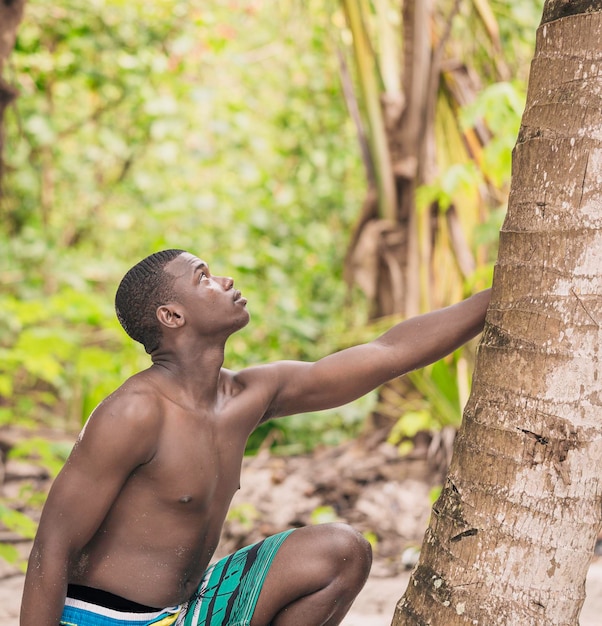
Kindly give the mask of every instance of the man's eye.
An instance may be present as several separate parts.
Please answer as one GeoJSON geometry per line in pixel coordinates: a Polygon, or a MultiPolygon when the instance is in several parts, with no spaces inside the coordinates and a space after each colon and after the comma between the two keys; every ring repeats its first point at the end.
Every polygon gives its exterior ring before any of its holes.
{"type": "Polygon", "coordinates": [[[199,282],[203,280],[205,278],[206,280],[207,276],[205,272],[201,272],[199,278],[199,282]]]}

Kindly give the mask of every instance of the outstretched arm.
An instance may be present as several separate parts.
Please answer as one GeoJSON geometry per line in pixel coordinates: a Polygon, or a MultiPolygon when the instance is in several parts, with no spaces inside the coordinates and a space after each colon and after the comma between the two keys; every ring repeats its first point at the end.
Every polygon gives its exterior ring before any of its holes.
{"type": "Polygon", "coordinates": [[[392,379],[436,361],[455,350],[482,331],[491,290],[485,290],[457,304],[403,321],[373,341],[343,350],[312,363],[285,361],[266,366],[261,373],[273,381],[273,398],[264,419],[297,413],[324,409],[342,405],[363,395],[392,379]]]}

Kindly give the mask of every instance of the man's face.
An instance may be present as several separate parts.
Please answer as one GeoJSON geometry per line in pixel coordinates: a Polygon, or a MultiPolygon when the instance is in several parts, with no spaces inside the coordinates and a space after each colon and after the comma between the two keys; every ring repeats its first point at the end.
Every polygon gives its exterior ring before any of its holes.
{"type": "Polygon", "coordinates": [[[234,287],[233,278],[213,276],[205,262],[189,253],[183,253],[165,265],[165,271],[174,277],[173,287],[175,294],[175,300],[184,307],[186,323],[193,324],[201,334],[221,334],[225,332],[229,334],[245,326],[249,320],[249,314],[246,307],[247,300],[234,287]]]}

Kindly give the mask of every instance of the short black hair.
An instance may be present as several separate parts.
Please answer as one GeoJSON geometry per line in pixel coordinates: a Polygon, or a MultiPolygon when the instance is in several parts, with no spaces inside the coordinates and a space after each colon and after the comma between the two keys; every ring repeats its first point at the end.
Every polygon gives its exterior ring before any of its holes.
{"type": "Polygon", "coordinates": [[[173,278],[164,271],[165,265],[186,251],[178,249],[169,249],[152,254],[136,264],[125,274],[118,287],[115,298],[115,306],[117,318],[128,335],[133,339],[141,343],[149,354],[159,346],[161,338],[161,329],[156,316],[156,309],[173,298],[173,278]]]}

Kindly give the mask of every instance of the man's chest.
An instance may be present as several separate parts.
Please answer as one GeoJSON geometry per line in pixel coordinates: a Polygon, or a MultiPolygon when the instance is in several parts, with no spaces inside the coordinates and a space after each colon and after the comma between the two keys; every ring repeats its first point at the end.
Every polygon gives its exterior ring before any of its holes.
{"type": "Polygon", "coordinates": [[[183,421],[165,430],[160,441],[156,455],[147,466],[140,468],[140,478],[152,485],[154,496],[163,502],[165,506],[183,507],[188,510],[198,510],[229,502],[239,486],[241,467],[246,438],[240,434],[230,432],[223,426],[196,424],[183,421]]]}

